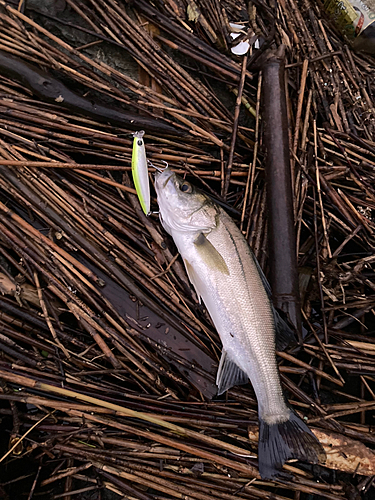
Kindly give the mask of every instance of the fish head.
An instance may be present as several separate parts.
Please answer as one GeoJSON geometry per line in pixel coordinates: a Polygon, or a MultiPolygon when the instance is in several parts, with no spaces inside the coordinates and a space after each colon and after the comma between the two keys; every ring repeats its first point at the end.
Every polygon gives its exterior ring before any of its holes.
{"type": "Polygon", "coordinates": [[[160,219],[164,227],[169,234],[174,230],[196,232],[197,230],[205,232],[209,231],[216,227],[218,218],[218,207],[214,204],[210,198],[190,183],[176,174],[168,167],[161,172],[157,172],[155,176],[155,186],[159,208],[160,219]]]}

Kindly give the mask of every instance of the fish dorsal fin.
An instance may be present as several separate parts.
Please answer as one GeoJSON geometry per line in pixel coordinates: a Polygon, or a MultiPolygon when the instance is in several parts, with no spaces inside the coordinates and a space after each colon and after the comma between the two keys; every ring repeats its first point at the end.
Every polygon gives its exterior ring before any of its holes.
{"type": "Polygon", "coordinates": [[[188,260],[184,259],[184,262],[188,277],[194,288],[198,297],[199,302],[201,305],[201,291],[200,293],[201,284],[199,279],[197,275],[194,270],[193,266],[190,264],[188,260]]]}
{"type": "Polygon", "coordinates": [[[230,274],[229,270],[225,261],[221,255],[203,233],[200,233],[194,241],[195,246],[202,259],[209,268],[213,270],[218,270],[224,274],[228,275],[230,274]]]}
{"type": "Polygon", "coordinates": [[[276,350],[281,351],[285,350],[293,341],[296,341],[296,337],[295,333],[291,327],[287,322],[287,321],[283,319],[279,312],[273,307],[272,307],[274,319],[275,327],[275,334],[276,350]]]}
{"type": "Polygon", "coordinates": [[[275,333],[276,349],[279,351],[283,351],[291,342],[296,340],[296,336],[294,331],[282,317],[275,307],[272,304],[272,294],[271,287],[261,267],[254,254],[252,254],[253,259],[258,271],[264,287],[271,302],[271,305],[274,318],[275,328],[275,333]]]}
{"type": "Polygon", "coordinates": [[[241,370],[236,364],[229,359],[225,350],[223,349],[221,357],[217,374],[216,383],[218,387],[217,395],[220,395],[232,387],[236,385],[243,385],[248,383],[249,379],[246,373],[241,370]]]}
{"type": "Polygon", "coordinates": [[[251,253],[252,257],[257,269],[262,282],[265,289],[270,300],[271,300],[272,294],[271,287],[259,263],[253,252],[251,250],[251,253]]]}

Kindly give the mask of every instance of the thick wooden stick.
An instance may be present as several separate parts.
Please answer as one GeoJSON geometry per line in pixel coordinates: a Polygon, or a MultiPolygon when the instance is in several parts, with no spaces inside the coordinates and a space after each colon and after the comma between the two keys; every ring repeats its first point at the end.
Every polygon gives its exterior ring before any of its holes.
{"type": "Polygon", "coordinates": [[[35,66],[26,63],[20,59],[12,57],[6,52],[0,51],[0,67],[2,74],[14,79],[26,85],[31,89],[33,93],[45,101],[60,104],[64,107],[86,116],[90,116],[101,121],[109,122],[134,129],[138,129],[142,128],[180,135],[180,131],[162,121],[152,117],[146,117],[97,104],[71,91],[63,83],[44,72],[35,66]]]}
{"type": "Polygon", "coordinates": [[[287,111],[285,92],[284,46],[281,46],[276,53],[271,51],[264,64],[263,73],[263,114],[265,129],[265,143],[267,150],[266,173],[268,205],[270,251],[271,283],[274,305],[287,313],[300,335],[301,325],[300,300],[299,294],[297,264],[293,209],[293,192],[291,184],[291,175],[289,151],[287,111]]]}

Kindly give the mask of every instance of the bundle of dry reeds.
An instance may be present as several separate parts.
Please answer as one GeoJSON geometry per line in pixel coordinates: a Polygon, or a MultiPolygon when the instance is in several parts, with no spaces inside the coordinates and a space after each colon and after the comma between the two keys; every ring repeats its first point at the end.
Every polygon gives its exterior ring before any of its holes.
{"type": "Polygon", "coordinates": [[[305,1],[284,0],[277,5],[255,1],[199,0],[116,2],[112,0],[66,1],[65,11],[19,10],[0,0],[0,412],[5,428],[5,447],[1,456],[0,495],[13,499],[22,490],[29,498],[108,498],[108,491],[139,500],[186,498],[197,500],[270,498],[279,499],[313,495],[335,500],[370,492],[375,474],[373,419],[375,404],[374,281],[375,179],[374,59],[353,53],[329,24],[318,6],[305,1]],[[156,216],[144,217],[129,177],[133,124],[144,123],[148,156],[156,166],[164,161],[214,197],[239,224],[266,274],[268,269],[267,216],[264,175],[261,57],[266,48],[286,44],[287,95],[297,248],[304,329],[303,342],[279,353],[282,381],[292,407],[306,419],[328,452],[325,467],[288,463],[290,478],[273,483],[260,481],[257,469],[257,404],[251,386],[231,389],[225,398],[217,398],[214,383],[221,345],[204,307],[198,303],[175,247],[161,228],[156,216]],[[230,53],[229,21],[245,24],[241,39],[263,39],[262,48],[240,58],[230,53]],[[28,474],[16,467],[28,460],[37,466],[28,474]],[[50,88],[70,90],[69,99],[48,92],[50,88]],[[36,75],[45,75],[44,90],[36,75]]]}

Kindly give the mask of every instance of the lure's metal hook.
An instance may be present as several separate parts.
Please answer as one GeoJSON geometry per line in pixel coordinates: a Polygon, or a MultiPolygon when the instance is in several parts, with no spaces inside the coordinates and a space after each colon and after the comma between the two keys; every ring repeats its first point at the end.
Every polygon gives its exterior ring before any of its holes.
{"type": "MultiPolygon", "coordinates": [[[[163,169],[159,167],[158,167],[155,165],[148,159],[147,161],[149,166],[153,167],[156,170],[160,173],[161,173],[166,169],[163,169]]],[[[161,161],[166,164],[166,168],[168,167],[168,163],[166,161],[162,160],[161,161]]]]}

